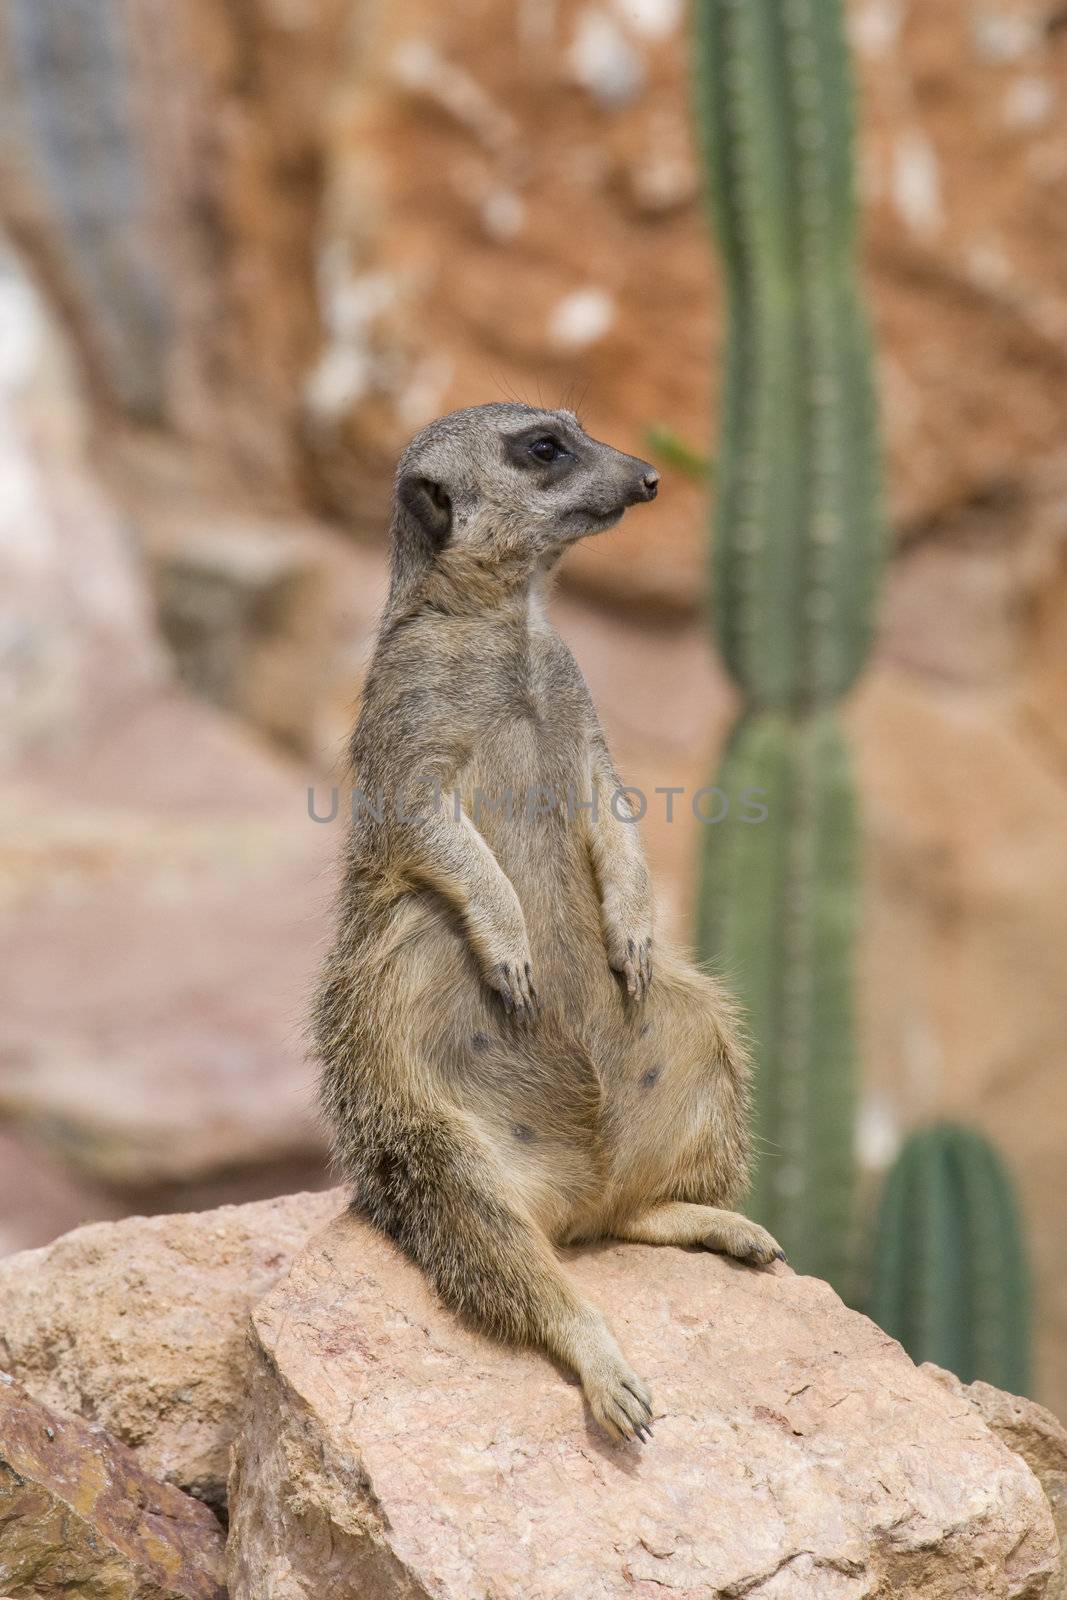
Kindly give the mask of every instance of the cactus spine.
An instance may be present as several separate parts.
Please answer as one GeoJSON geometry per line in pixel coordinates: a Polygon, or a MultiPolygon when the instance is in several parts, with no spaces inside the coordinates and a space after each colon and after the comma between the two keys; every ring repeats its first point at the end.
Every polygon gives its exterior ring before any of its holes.
{"type": "Polygon", "coordinates": [[[946,1122],[920,1130],[907,1140],[884,1185],[877,1225],[869,1310],[882,1327],[901,1341],[916,1362],[930,1360],[955,1372],[965,1383],[979,1378],[1017,1394],[1028,1392],[1028,1278],[1017,1211],[1007,1175],[988,1143],[978,1133],[946,1122]]]}
{"type": "Polygon", "coordinates": [[[758,1161],[752,1209],[775,1231],[797,1266],[845,1285],[852,1213],[854,1084],[851,958],[856,911],[855,800],[834,703],[854,683],[867,655],[884,539],[868,338],[856,284],[850,84],[841,0],[697,0],[697,113],[729,303],[717,522],[712,569],[713,621],[724,658],[749,706],[729,746],[719,784],[729,794],[762,787],[769,820],[759,827],[733,822],[706,830],[698,926],[700,952],[728,971],[747,1005],[756,1052],[758,1161]]]}

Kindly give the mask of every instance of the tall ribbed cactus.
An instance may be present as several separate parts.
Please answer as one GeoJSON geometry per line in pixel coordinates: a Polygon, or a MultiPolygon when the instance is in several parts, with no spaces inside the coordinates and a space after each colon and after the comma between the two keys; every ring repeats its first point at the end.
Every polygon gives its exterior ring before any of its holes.
{"type": "Polygon", "coordinates": [[[851,956],[856,912],[855,800],[833,704],[853,683],[866,659],[884,540],[868,338],[856,284],[851,95],[841,0],[697,0],[697,110],[727,291],[728,331],[712,580],[713,618],[723,656],[749,706],[729,747],[719,784],[730,796],[761,787],[769,815],[761,826],[731,820],[707,829],[697,930],[701,952],[729,973],[746,1004],[756,1053],[758,1161],[751,1209],[777,1233],[795,1265],[844,1285],[852,1216],[854,1089],[851,956]]]}
{"type": "Polygon", "coordinates": [[[908,1138],[884,1185],[876,1232],[869,1310],[875,1321],[902,1342],[915,1361],[933,1360],[969,1382],[979,1378],[1017,1394],[1028,1391],[1028,1277],[1016,1207],[1007,1175],[988,1143],[974,1131],[947,1123],[925,1128],[908,1138]]]}
{"type": "Polygon", "coordinates": [[[713,597],[720,644],[729,668],[754,703],[803,709],[827,703],[851,686],[866,657],[883,540],[867,329],[857,292],[851,171],[852,114],[841,0],[701,0],[698,9],[698,109],[728,295],[728,333],[713,597]]]}

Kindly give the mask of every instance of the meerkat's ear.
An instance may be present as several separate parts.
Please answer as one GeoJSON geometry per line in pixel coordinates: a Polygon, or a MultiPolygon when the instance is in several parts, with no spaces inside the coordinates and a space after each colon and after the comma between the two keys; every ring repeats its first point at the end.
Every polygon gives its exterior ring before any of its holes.
{"type": "Polygon", "coordinates": [[[442,484],[423,475],[408,473],[401,478],[397,486],[397,504],[402,527],[432,553],[444,547],[449,541],[452,531],[452,506],[450,497],[442,484]]]}

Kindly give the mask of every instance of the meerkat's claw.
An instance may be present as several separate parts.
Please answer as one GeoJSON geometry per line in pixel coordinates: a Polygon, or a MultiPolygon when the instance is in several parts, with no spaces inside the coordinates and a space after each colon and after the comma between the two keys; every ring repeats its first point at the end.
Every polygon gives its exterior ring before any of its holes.
{"type": "Polygon", "coordinates": [[[651,1433],[650,1425],[652,1418],[651,1396],[643,1383],[626,1365],[620,1356],[612,1352],[596,1362],[594,1369],[583,1372],[582,1381],[593,1415],[609,1435],[621,1441],[643,1440],[642,1433],[651,1433]]]}
{"type": "Polygon", "coordinates": [[[539,1009],[539,1000],[533,982],[531,962],[502,962],[492,969],[488,981],[498,994],[509,1017],[517,1026],[529,1028],[536,1019],[539,1009]]]}
{"type": "Polygon", "coordinates": [[[628,937],[625,949],[609,962],[613,970],[623,978],[628,996],[639,1004],[644,1002],[652,982],[651,937],[640,941],[628,937]]]}
{"type": "Polygon", "coordinates": [[[778,1243],[769,1232],[746,1218],[735,1217],[722,1232],[716,1232],[716,1242],[710,1247],[752,1266],[767,1266],[777,1259],[785,1259],[778,1243]]]}

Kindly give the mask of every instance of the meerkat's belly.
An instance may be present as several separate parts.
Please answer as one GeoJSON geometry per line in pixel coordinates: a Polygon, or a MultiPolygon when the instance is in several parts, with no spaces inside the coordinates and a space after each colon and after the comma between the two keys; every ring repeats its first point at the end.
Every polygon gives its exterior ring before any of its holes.
{"type": "Polygon", "coordinates": [[[651,1193],[675,1171],[678,1147],[700,1148],[717,1112],[714,1029],[703,979],[662,946],[650,993],[641,1005],[631,1000],[609,965],[583,806],[591,803],[585,749],[564,739],[538,740],[538,728],[518,718],[476,748],[446,805],[459,804],[487,842],[523,907],[541,1009],[530,1029],[518,1029],[481,973],[459,918],[432,890],[409,892],[394,910],[388,948],[376,945],[375,1018],[365,1020],[373,1037],[405,1036],[414,1047],[411,1059],[433,1061],[455,1098],[494,1141],[509,1171],[522,1176],[530,1210],[554,1237],[617,1203],[628,1172],[651,1193]]]}

